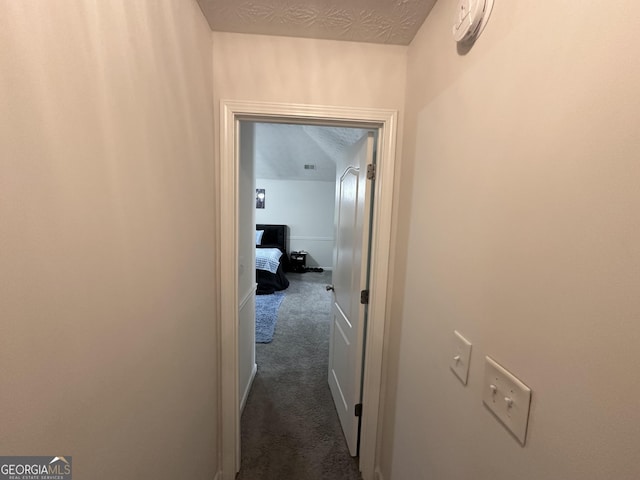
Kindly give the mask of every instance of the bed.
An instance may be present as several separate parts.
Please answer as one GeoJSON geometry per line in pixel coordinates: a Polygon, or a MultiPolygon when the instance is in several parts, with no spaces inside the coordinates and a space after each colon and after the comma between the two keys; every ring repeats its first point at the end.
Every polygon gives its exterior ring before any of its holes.
{"type": "Polygon", "coordinates": [[[256,271],[257,295],[271,294],[288,288],[289,281],[284,273],[289,270],[289,259],[287,249],[287,225],[278,225],[256,224],[256,271]]]}

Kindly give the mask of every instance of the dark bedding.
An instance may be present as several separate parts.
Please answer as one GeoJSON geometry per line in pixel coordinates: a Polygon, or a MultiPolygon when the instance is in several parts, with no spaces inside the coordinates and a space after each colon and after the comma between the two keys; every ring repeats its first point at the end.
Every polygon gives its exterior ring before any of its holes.
{"type": "Polygon", "coordinates": [[[255,230],[264,230],[260,245],[256,245],[256,249],[271,248],[277,248],[282,252],[277,269],[275,273],[265,270],[256,268],[257,295],[269,294],[286,289],[289,285],[289,281],[284,273],[289,270],[289,261],[287,249],[287,225],[273,225],[257,224],[255,230]]]}
{"type": "Polygon", "coordinates": [[[277,291],[281,291],[289,287],[289,282],[283,270],[282,263],[275,274],[265,270],[256,269],[257,293],[259,295],[271,294],[277,291]]]}

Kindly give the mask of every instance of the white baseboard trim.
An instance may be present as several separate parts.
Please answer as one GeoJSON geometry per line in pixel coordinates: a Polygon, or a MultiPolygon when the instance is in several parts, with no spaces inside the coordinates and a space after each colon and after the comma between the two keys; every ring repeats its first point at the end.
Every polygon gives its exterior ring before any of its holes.
{"type": "Polygon", "coordinates": [[[250,391],[256,374],[257,372],[257,364],[254,363],[253,365],[251,374],[248,382],[245,388],[243,395],[241,399],[240,410],[241,415],[243,411],[250,391]]]}
{"type": "Polygon", "coordinates": [[[289,237],[290,240],[300,240],[313,241],[317,241],[334,242],[334,237],[329,237],[307,236],[300,236],[294,235],[289,237]]]}

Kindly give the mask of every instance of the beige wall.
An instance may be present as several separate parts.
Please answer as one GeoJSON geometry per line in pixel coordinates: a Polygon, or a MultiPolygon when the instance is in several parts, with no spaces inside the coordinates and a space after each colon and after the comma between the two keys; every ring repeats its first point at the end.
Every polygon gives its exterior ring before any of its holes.
{"type": "Polygon", "coordinates": [[[640,335],[640,187],[640,93],[640,66],[635,49],[640,39],[640,8],[636,2],[537,2],[533,9],[528,1],[496,2],[493,16],[482,37],[466,56],[458,55],[450,31],[456,0],[440,0],[409,49],[404,148],[399,225],[399,244],[397,266],[399,280],[394,297],[394,335],[390,376],[396,385],[387,404],[383,469],[385,480],[425,479],[628,480],[640,478],[640,384],[638,346],[640,335]],[[521,447],[481,404],[483,355],[490,355],[517,374],[533,389],[533,402],[527,446],[521,447]],[[468,386],[464,388],[447,367],[453,354],[449,346],[454,328],[460,330],[474,345],[468,386]]]}
{"type": "Polygon", "coordinates": [[[402,109],[404,101],[406,47],[347,42],[213,32],[214,72],[214,93],[216,99],[263,101],[274,102],[402,109]]]}
{"type": "Polygon", "coordinates": [[[1,1],[0,6],[0,321],[0,452],[4,455],[73,455],[76,478],[105,479],[212,479],[216,470],[216,384],[214,251],[213,122],[211,104],[211,33],[195,1],[141,0],[134,2],[68,0],[46,1],[1,1]]]}

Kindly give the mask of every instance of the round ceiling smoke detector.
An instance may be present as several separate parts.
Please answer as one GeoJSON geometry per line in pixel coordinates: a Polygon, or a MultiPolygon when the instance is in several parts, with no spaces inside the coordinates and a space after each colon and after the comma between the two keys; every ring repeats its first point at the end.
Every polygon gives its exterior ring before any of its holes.
{"type": "Polygon", "coordinates": [[[476,41],[475,40],[483,30],[488,20],[493,7],[494,0],[459,0],[453,26],[453,35],[457,43],[476,41]]]}

